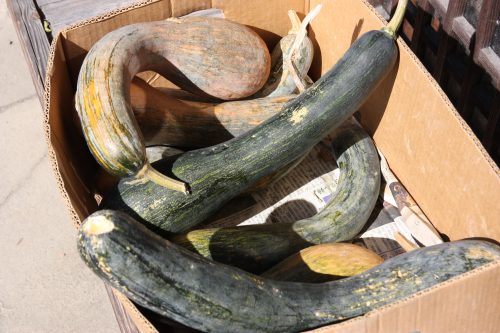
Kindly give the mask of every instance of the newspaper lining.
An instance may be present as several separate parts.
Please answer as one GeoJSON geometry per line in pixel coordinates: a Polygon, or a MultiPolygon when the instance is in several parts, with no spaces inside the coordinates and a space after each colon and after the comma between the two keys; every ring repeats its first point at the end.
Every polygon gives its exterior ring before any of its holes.
{"type": "MultiPolygon", "coordinates": [[[[269,188],[232,202],[222,209],[223,216],[217,216],[211,221],[203,225],[203,228],[210,228],[243,225],[271,223],[291,223],[295,221],[313,216],[327,204],[336,190],[339,175],[339,171],[334,160],[331,149],[331,137],[328,137],[313,148],[304,160],[287,175],[278,181],[269,188]],[[228,215],[227,211],[232,211],[228,215]]],[[[409,240],[414,242],[410,231],[401,218],[398,209],[391,204],[395,202],[389,191],[383,187],[381,191],[381,198],[368,223],[368,228],[360,236],[353,240],[353,243],[364,246],[386,259],[405,252],[395,239],[394,234],[397,230],[409,240]]]]}
{"type": "Polygon", "coordinates": [[[297,220],[313,216],[325,206],[337,186],[339,171],[333,158],[330,146],[328,142],[323,141],[316,145],[299,165],[292,170],[284,177],[267,189],[251,195],[254,203],[230,215],[204,225],[203,227],[218,227],[270,223],[291,223],[297,220]]]}
{"type": "Polygon", "coordinates": [[[396,240],[394,236],[396,232],[399,232],[413,244],[417,245],[412,236],[410,231],[404,222],[400,217],[396,217],[394,221],[382,225],[373,229],[368,230],[360,236],[364,246],[373,251],[385,259],[393,257],[405,251],[396,240]]]}

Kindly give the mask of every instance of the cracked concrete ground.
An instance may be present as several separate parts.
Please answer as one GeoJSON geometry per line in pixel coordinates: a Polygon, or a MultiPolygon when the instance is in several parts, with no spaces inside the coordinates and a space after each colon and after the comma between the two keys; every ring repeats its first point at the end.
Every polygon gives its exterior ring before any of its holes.
{"type": "Polygon", "coordinates": [[[81,261],[76,251],[76,233],[57,188],[49,163],[42,124],[42,109],[34,88],[19,42],[5,4],[2,0],[0,6],[0,80],[2,84],[0,90],[0,186],[0,333],[71,332],[120,332],[103,284],[81,261]]]}

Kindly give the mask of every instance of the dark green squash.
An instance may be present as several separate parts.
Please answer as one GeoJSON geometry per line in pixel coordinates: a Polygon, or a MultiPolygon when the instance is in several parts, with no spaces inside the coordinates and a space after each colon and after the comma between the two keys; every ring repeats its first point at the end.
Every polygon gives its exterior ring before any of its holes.
{"type": "Polygon", "coordinates": [[[210,332],[297,332],[361,315],[371,310],[397,301],[489,263],[500,260],[500,246],[479,240],[458,241],[415,250],[395,257],[359,275],[340,280],[317,284],[276,281],[259,277],[233,267],[214,262],[188,251],[162,238],[125,214],[120,212],[105,210],[94,213],[86,219],[78,234],[78,249],[85,263],[101,278],[135,302],[157,313],[199,330],[210,332]]]}
{"type": "Polygon", "coordinates": [[[356,236],[365,225],[376,203],[380,189],[380,166],[377,150],[372,140],[356,121],[351,119],[337,129],[332,140],[332,151],[340,170],[337,187],[330,200],[322,210],[314,216],[291,223],[281,223],[193,230],[184,234],[174,235],[170,240],[201,255],[222,263],[229,264],[258,274],[304,248],[316,244],[346,241],[356,236]]]}
{"type": "Polygon", "coordinates": [[[141,221],[170,232],[179,232],[184,231],[198,224],[235,196],[266,175],[280,169],[300,157],[335,128],[339,126],[353,114],[364,102],[379,83],[393,69],[398,53],[393,34],[381,30],[367,32],[354,43],[336,65],[310,87],[284,106],[280,113],[241,136],[218,145],[185,153],[174,162],[171,169],[167,168],[175,177],[189,185],[192,194],[187,196],[162,187],[150,182],[140,182],[124,179],[120,182],[116,190],[105,197],[103,207],[125,211],[141,221]]]}

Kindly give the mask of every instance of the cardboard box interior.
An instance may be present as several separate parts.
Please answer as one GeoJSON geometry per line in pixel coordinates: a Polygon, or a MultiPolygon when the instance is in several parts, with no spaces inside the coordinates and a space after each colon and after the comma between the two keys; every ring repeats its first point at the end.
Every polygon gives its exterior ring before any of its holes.
{"type": "MultiPolygon", "coordinates": [[[[436,227],[452,240],[477,236],[500,241],[500,172],[436,83],[404,43],[398,39],[400,54],[396,67],[360,110],[362,122],[386,157],[392,169],[436,227]]],[[[46,126],[49,151],[61,192],[67,202],[76,226],[97,208],[96,193],[92,186],[98,167],[73,122],[75,112],[73,99],[78,71],[87,51],[104,34],[126,24],[164,19],[211,7],[223,9],[226,18],[251,26],[272,47],[289,29],[288,9],[295,9],[301,17],[318,3],[323,3],[323,9],[308,31],[315,47],[315,58],[309,75],[315,80],[328,70],[342,55],[356,38],[366,31],[382,27],[383,21],[365,1],[334,0],[225,1],[221,0],[149,1],[78,24],[66,30],[56,38],[52,46],[46,82],[46,126]]],[[[404,301],[349,321],[317,330],[321,331],[384,332],[429,328],[425,331],[441,331],[456,327],[458,331],[492,331],[496,328],[493,317],[500,312],[500,303],[491,301],[492,291],[499,295],[500,289],[494,278],[500,270],[499,263],[471,273],[404,301]],[[450,321],[444,321],[442,307],[447,307],[451,313],[450,321]],[[467,314],[481,308],[481,315],[473,319],[467,314]],[[466,296],[473,296],[475,306],[473,310],[466,296]],[[462,318],[454,322],[451,318],[462,318]]],[[[122,298],[142,331],[155,330],[129,301],[122,298]]]]}

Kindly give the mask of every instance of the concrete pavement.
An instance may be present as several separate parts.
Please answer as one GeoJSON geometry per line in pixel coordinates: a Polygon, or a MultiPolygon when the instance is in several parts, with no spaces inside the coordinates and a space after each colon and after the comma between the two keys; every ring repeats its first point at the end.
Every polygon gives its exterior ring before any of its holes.
{"type": "Polygon", "coordinates": [[[83,264],[76,251],[76,233],[57,188],[49,163],[42,124],[42,109],[38,99],[16,34],[4,0],[0,4],[0,93],[0,325],[0,333],[71,332],[120,332],[102,282],[83,264]]]}

